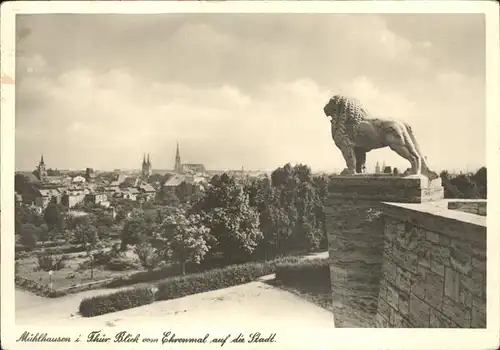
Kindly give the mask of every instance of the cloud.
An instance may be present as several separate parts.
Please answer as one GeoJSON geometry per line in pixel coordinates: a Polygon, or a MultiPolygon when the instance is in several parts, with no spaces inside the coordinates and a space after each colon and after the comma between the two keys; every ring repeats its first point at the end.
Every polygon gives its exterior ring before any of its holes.
{"type": "MultiPolygon", "coordinates": [[[[16,110],[16,159],[18,168],[32,169],[42,149],[49,165],[61,168],[102,168],[137,167],[144,152],[150,152],[155,168],[172,168],[176,140],[181,143],[181,154],[185,161],[206,163],[209,168],[274,168],[286,162],[304,162],[316,169],[344,168],[344,161],[331,140],[328,121],[321,110],[332,94],[341,93],[356,97],[375,115],[405,120],[413,125],[424,152],[437,167],[445,168],[484,165],[485,146],[482,142],[468,143],[467,139],[481,140],[485,138],[484,101],[484,72],[468,69],[468,63],[459,63],[460,57],[446,55],[447,49],[456,54],[458,46],[446,46],[439,33],[457,40],[446,19],[431,32],[415,34],[405,27],[384,16],[362,15],[290,15],[120,16],[42,16],[23,17],[19,24],[32,30],[21,43],[22,55],[17,61],[16,110]],[[442,54],[439,63],[435,58],[436,51],[442,54]]],[[[369,154],[370,167],[379,158],[406,168],[406,163],[387,149],[369,154]]],[[[468,53],[467,62],[484,65],[479,54],[468,53]]],[[[454,27],[462,22],[449,20],[454,27]]],[[[467,42],[463,42],[462,50],[467,51],[467,42]]]]}

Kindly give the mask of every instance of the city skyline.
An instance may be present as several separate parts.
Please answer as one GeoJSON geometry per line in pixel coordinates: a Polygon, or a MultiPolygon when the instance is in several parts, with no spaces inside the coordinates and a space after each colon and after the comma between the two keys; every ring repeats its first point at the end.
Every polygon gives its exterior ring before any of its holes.
{"type": "MultiPolygon", "coordinates": [[[[49,167],[61,169],[137,169],[144,152],[150,152],[154,169],[171,169],[175,159],[175,143],[179,140],[183,162],[202,163],[209,169],[253,169],[272,170],[287,163],[308,165],[315,171],[339,171],[346,165],[331,139],[329,123],[322,110],[329,97],[337,92],[357,97],[372,114],[408,121],[414,129],[423,152],[435,170],[475,169],[486,165],[485,142],[466,142],[471,139],[486,140],[484,19],[482,15],[461,14],[391,15],[289,14],[243,15],[185,15],[41,15],[19,16],[16,73],[16,170],[32,170],[43,152],[49,167]]],[[[368,152],[367,168],[372,170],[378,160],[403,170],[409,165],[388,149],[368,152]]]]}

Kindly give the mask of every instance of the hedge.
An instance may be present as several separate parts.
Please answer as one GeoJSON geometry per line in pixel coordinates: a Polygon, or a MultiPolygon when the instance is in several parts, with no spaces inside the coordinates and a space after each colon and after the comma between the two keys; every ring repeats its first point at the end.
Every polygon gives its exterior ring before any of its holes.
{"type": "Polygon", "coordinates": [[[15,285],[19,287],[24,290],[30,291],[36,295],[45,297],[54,298],[60,297],[66,295],[65,291],[56,290],[52,289],[48,286],[26,278],[19,276],[15,276],[15,285]]]}
{"type": "Polygon", "coordinates": [[[215,269],[200,273],[170,278],[158,284],[158,289],[156,297],[157,300],[168,300],[182,297],[193,294],[206,292],[229,287],[250,282],[261,276],[273,273],[273,264],[268,262],[254,262],[238,265],[233,265],[222,268],[215,269]]]}
{"type": "MultiPolygon", "coordinates": [[[[148,287],[140,287],[85,299],[80,304],[80,314],[85,317],[91,317],[149,304],[156,300],[168,300],[229,287],[250,282],[265,275],[272,274],[278,265],[299,263],[302,259],[295,257],[286,257],[267,262],[252,262],[213,269],[198,273],[181,276],[170,277],[158,283],[156,294],[148,287]]],[[[137,274],[107,284],[108,287],[140,282],[146,282],[165,275],[168,271],[174,273],[178,270],[176,266],[166,266],[162,269],[137,274]]]]}
{"type": "Polygon", "coordinates": [[[107,287],[112,288],[125,286],[140,283],[156,281],[161,280],[166,278],[180,275],[182,273],[180,267],[176,265],[167,265],[153,270],[136,272],[130,275],[121,277],[114,280],[107,284],[107,287]]]}
{"type": "Polygon", "coordinates": [[[155,301],[155,293],[148,287],[144,288],[137,288],[121,291],[106,295],[102,295],[84,299],[80,304],[79,311],[83,317],[91,317],[141,306],[149,304],[155,301]]]}
{"type": "Polygon", "coordinates": [[[331,284],[330,279],[330,272],[328,259],[312,259],[310,260],[302,260],[294,262],[284,262],[276,264],[276,280],[288,286],[312,286],[330,288],[331,284]]]}

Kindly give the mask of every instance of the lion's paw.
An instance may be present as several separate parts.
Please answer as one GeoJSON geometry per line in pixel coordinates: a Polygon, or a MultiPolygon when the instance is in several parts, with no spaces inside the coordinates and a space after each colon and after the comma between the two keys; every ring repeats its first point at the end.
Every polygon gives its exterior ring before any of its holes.
{"type": "Polygon", "coordinates": [[[355,173],[355,171],[347,168],[345,168],[341,173],[341,175],[354,175],[355,173]]]}

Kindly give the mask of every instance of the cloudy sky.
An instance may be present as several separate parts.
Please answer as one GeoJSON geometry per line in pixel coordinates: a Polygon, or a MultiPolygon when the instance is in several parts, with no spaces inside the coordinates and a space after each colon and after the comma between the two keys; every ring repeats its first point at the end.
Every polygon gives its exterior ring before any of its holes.
{"type": "MultiPolygon", "coordinates": [[[[321,111],[331,95],[341,93],[358,98],[372,114],[408,121],[412,124],[422,150],[435,169],[472,169],[485,165],[485,56],[484,19],[482,15],[342,15],[338,14],[163,15],[22,15],[17,19],[16,102],[16,170],[32,170],[43,152],[48,167],[67,169],[93,167],[97,169],[139,168],[144,152],[150,152],[154,169],[173,168],[176,141],[180,143],[182,162],[204,163],[209,169],[273,169],[288,162],[309,164],[314,170],[341,170],[345,164],[340,152],[332,143],[328,120],[321,111]]],[[[372,168],[379,159],[404,169],[409,165],[388,149],[368,153],[368,165],[372,168]]]]}

